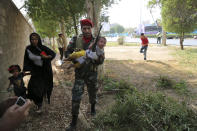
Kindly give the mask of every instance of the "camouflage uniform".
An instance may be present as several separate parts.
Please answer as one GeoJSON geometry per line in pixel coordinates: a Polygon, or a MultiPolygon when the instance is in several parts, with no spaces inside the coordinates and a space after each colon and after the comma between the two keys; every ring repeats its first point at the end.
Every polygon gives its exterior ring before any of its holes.
{"type": "MultiPolygon", "coordinates": [[[[98,57],[100,58],[96,61],[90,60],[91,61],[87,63],[78,68],[75,69],[75,79],[74,86],[72,90],[72,115],[74,116],[78,116],[79,112],[79,108],[81,99],[84,91],[84,87],[86,83],[87,87],[87,88],[89,96],[89,102],[92,104],[96,104],[96,94],[98,89],[97,80],[97,71],[98,65],[103,63],[104,61],[104,57],[98,57]]],[[[93,37],[89,43],[85,43],[85,41],[81,38],[84,36],[80,35],[77,37],[73,37],[69,43],[68,47],[67,48],[68,54],[71,54],[76,48],[79,49],[84,49],[84,50],[88,49],[88,48],[90,44],[94,39],[93,37]]]]}

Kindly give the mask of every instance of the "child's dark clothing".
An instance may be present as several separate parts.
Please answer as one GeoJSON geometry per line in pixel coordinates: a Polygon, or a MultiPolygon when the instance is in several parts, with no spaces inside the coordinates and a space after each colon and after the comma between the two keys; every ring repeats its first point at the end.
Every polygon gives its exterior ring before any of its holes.
{"type": "Polygon", "coordinates": [[[23,96],[21,97],[26,98],[26,89],[24,85],[23,76],[24,78],[24,73],[20,72],[22,73],[18,73],[20,74],[16,77],[13,76],[9,77],[10,83],[11,84],[14,86],[14,91],[15,95],[19,97],[19,96],[23,96]]]}

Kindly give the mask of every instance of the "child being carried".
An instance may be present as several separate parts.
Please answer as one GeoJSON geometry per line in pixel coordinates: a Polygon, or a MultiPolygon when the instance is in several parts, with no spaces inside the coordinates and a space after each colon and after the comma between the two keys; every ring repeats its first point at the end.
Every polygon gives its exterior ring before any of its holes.
{"type": "Polygon", "coordinates": [[[74,63],[75,64],[71,64],[68,68],[68,69],[72,67],[79,68],[80,68],[82,64],[86,61],[87,58],[89,58],[93,60],[96,60],[100,57],[98,56],[103,56],[104,58],[104,48],[106,44],[107,41],[105,37],[99,37],[96,47],[95,52],[92,51],[92,48],[94,43],[91,43],[89,47],[90,48],[86,50],[82,50],[76,51],[69,55],[69,57],[64,59],[64,61],[73,61],[74,63]]]}

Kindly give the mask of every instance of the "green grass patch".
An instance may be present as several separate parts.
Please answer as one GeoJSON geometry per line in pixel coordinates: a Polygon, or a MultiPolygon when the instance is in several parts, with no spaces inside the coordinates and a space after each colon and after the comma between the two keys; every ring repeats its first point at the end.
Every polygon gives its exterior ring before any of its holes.
{"type": "Polygon", "coordinates": [[[171,48],[175,50],[175,52],[173,52],[173,54],[181,65],[191,68],[191,69],[196,71],[197,69],[197,48],[186,48],[183,50],[178,49],[180,48],[171,48]]]}
{"type": "Polygon", "coordinates": [[[153,130],[164,131],[181,131],[185,130],[190,131],[197,130],[197,114],[187,107],[186,103],[179,103],[171,98],[167,97],[160,93],[148,93],[138,91],[134,88],[130,86],[130,89],[128,89],[122,93],[118,93],[116,101],[114,105],[109,109],[97,115],[94,121],[95,127],[97,130],[120,131],[149,131],[153,130]]]}
{"type": "Polygon", "coordinates": [[[180,95],[184,95],[189,96],[191,95],[190,91],[188,89],[188,84],[183,80],[177,82],[173,80],[166,76],[161,76],[157,79],[156,80],[156,87],[164,89],[174,89],[176,92],[177,93],[180,95]]]}
{"type": "Polygon", "coordinates": [[[103,87],[105,91],[118,90],[123,90],[132,88],[132,86],[123,80],[119,81],[118,81],[109,77],[110,76],[104,75],[101,80],[103,87]]]}

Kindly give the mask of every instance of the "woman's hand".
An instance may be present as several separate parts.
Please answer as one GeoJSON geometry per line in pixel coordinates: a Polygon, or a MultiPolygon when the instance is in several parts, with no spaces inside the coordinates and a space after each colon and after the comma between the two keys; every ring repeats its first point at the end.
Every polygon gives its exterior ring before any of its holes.
{"type": "Polygon", "coordinates": [[[47,55],[42,55],[41,53],[41,57],[44,59],[49,59],[53,57],[50,55],[45,56],[47,55]]]}

